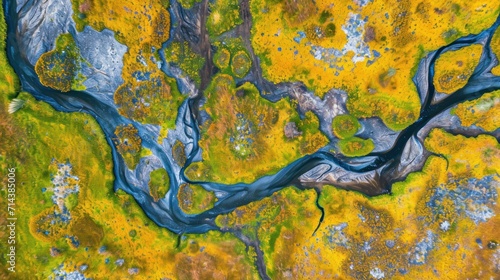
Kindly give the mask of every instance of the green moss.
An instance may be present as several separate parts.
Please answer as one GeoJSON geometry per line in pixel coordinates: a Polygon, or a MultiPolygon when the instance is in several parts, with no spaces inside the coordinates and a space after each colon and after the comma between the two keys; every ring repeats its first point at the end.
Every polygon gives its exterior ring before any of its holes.
{"type": "Polygon", "coordinates": [[[210,4],[210,9],[211,13],[207,18],[206,26],[211,37],[216,37],[227,31],[231,30],[233,28],[237,25],[243,22],[240,17],[239,10],[239,4],[238,0],[216,0],[210,4]]]}
{"type": "Polygon", "coordinates": [[[374,148],[374,144],[372,140],[370,139],[363,139],[356,137],[351,137],[353,138],[343,139],[339,141],[339,148],[341,153],[345,155],[350,157],[354,157],[363,156],[369,154],[374,148]]]}
{"type": "Polygon", "coordinates": [[[78,195],[74,194],[70,194],[66,199],[66,206],[68,210],[72,210],[74,208],[78,205],[78,195]]]}
{"type": "Polygon", "coordinates": [[[231,61],[231,65],[232,71],[235,77],[239,78],[243,78],[248,72],[250,68],[252,63],[250,58],[246,52],[244,51],[239,51],[232,57],[231,61]]]}
{"type": "Polygon", "coordinates": [[[198,85],[200,84],[201,80],[199,72],[205,63],[205,59],[193,51],[187,42],[181,43],[177,42],[173,42],[169,47],[165,49],[165,57],[168,63],[172,63],[179,67],[182,71],[198,85]]]}
{"type": "Polygon", "coordinates": [[[387,94],[380,93],[378,94],[370,94],[356,89],[348,93],[349,97],[346,106],[351,115],[355,116],[357,118],[366,118],[376,116],[380,117],[386,126],[395,131],[400,131],[407,127],[417,120],[420,107],[419,103],[400,100],[393,97],[387,94]]]}
{"type": "Polygon", "coordinates": [[[200,0],[180,0],[178,1],[184,9],[191,9],[195,3],[199,3],[202,1],[200,0]]]}
{"type": "Polygon", "coordinates": [[[91,4],[90,0],[71,0],[72,5],[73,13],[72,17],[75,23],[76,27],[76,29],[80,32],[82,32],[85,26],[88,25],[87,15],[86,15],[90,10],[91,4]]]}
{"type": "Polygon", "coordinates": [[[288,100],[284,100],[274,103],[268,101],[260,96],[259,90],[251,83],[245,83],[237,88],[233,78],[227,74],[217,74],[212,80],[205,92],[207,100],[203,107],[212,119],[202,126],[200,144],[203,150],[204,161],[194,163],[187,168],[185,175],[194,180],[215,180],[225,182],[223,183],[254,180],[255,177],[273,173],[302,155],[314,152],[328,142],[327,138],[318,130],[319,126],[318,118],[312,113],[306,113],[305,119],[301,119],[288,100]],[[285,135],[284,129],[288,122],[294,122],[302,133],[300,136],[289,139],[285,135]],[[242,166],[249,163],[254,166],[252,170],[242,171],[242,166]]]}
{"type": "Polygon", "coordinates": [[[232,38],[230,39],[226,39],[223,41],[218,41],[214,42],[214,46],[216,46],[218,50],[214,56],[214,64],[220,69],[222,74],[232,75],[235,78],[243,78],[247,74],[250,69],[252,65],[252,61],[249,54],[245,47],[241,38],[232,38]]]}
{"type": "Polygon", "coordinates": [[[170,181],[168,174],[164,168],[160,168],[155,170],[150,173],[150,180],[148,185],[149,185],[150,194],[153,198],[156,202],[157,201],[165,196],[169,189],[170,185],[170,181]]]}
{"type": "MultiPolygon", "coordinates": [[[[17,135],[10,138],[23,145],[16,145],[10,144],[0,147],[0,154],[8,150],[8,158],[4,161],[0,160],[1,170],[6,170],[7,166],[15,166],[19,183],[16,194],[20,198],[16,203],[18,207],[17,215],[19,227],[17,233],[20,241],[16,249],[24,253],[18,255],[17,262],[19,269],[15,271],[18,278],[29,278],[36,274],[39,278],[47,278],[52,273],[52,269],[61,263],[62,259],[50,256],[50,247],[56,247],[61,251],[65,258],[73,258],[78,252],[71,249],[64,237],[52,242],[42,242],[29,231],[30,218],[51,209],[53,205],[48,192],[44,193],[40,189],[51,185],[49,167],[53,158],[64,160],[68,159],[74,167],[74,172],[82,181],[85,177],[85,182],[81,184],[81,189],[89,190],[91,185],[98,196],[106,197],[112,190],[112,174],[108,170],[112,169],[108,163],[112,162],[110,149],[99,126],[96,121],[86,114],[78,113],[69,114],[56,111],[47,104],[36,100],[28,93],[22,92],[16,97],[26,101],[25,107],[10,118],[12,128],[16,130],[17,135]],[[30,182],[29,187],[21,182],[30,182]]],[[[88,241],[93,244],[99,243],[99,237],[102,232],[92,226],[93,232],[77,230],[78,224],[71,227],[60,227],[63,233],[71,234],[73,228],[79,241],[83,244],[88,241]]],[[[66,204],[76,223],[81,219],[77,213],[82,209],[81,201],[73,194],[66,199],[66,204]]],[[[5,107],[9,102],[5,98],[0,106],[5,107]]],[[[17,87],[11,84],[9,92],[17,87]]],[[[0,191],[1,197],[6,197],[4,191],[0,191]]],[[[5,59],[0,59],[0,63],[6,63],[5,59]]],[[[5,251],[3,247],[0,243],[0,250],[5,251]]],[[[2,265],[7,266],[1,257],[2,265]]],[[[0,114],[6,112],[0,109],[0,114]]],[[[85,225],[90,225],[82,219],[85,225]]],[[[84,194],[80,193],[78,197],[84,194]]]]}
{"type": "Polygon", "coordinates": [[[325,10],[320,14],[319,23],[323,24],[324,23],[330,18],[332,17],[332,14],[327,10],[325,10]]]}
{"type": "Polygon", "coordinates": [[[325,28],[325,36],[328,37],[332,37],[334,36],[336,31],[336,27],[334,23],[329,23],[325,28]]]}
{"type": "Polygon", "coordinates": [[[229,66],[230,58],[231,54],[230,54],[229,50],[223,47],[220,47],[215,54],[213,60],[214,58],[214,63],[217,67],[223,71],[229,66]]]}
{"type": "Polygon", "coordinates": [[[359,122],[354,116],[350,115],[338,115],[333,119],[332,126],[333,132],[338,138],[343,139],[349,138],[355,135],[360,128],[361,128],[361,124],[359,122]]]}
{"type": "MultiPolygon", "coordinates": [[[[419,45],[417,54],[415,56],[415,60],[414,65],[410,70],[410,76],[412,79],[415,75],[418,69],[420,62],[426,54],[426,52],[424,49],[423,45],[419,45]]],[[[413,82],[411,81],[409,82],[413,84],[413,82]]]]}

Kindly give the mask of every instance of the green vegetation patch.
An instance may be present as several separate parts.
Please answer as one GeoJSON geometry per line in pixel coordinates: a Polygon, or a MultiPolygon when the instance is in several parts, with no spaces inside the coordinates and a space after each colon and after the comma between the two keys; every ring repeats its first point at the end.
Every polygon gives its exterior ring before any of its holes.
{"type": "Polygon", "coordinates": [[[346,104],[348,111],[357,118],[364,118],[376,116],[380,117],[387,127],[395,131],[399,131],[404,129],[417,120],[420,107],[419,103],[410,101],[400,100],[388,94],[380,93],[372,94],[356,89],[347,93],[349,97],[346,104]]]}
{"type": "Polygon", "coordinates": [[[167,172],[164,168],[160,168],[150,172],[150,177],[149,186],[150,194],[156,202],[157,201],[162,198],[166,196],[165,195],[168,191],[170,187],[170,180],[167,172]]]}
{"type": "Polygon", "coordinates": [[[181,43],[177,42],[173,42],[165,51],[165,57],[168,63],[172,63],[176,65],[190,78],[198,85],[200,84],[201,80],[199,72],[205,63],[205,59],[201,56],[194,52],[189,46],[188,42],[181,43]]]}
{"type": "Polygon", "coordinates": [[[178,197],[179,205],[183,211],[189,214],[197,214],[212,208],[214,204],[217,200],[214,193],[209,191],[205,190],[202,186],[193,184],[184,184],[179,187],[178,197]]]}
{"type": "Polygon", "coordinates": [[[370,153],[374,148],[374,144],[372,140],[370,139],[364,139],[357,137],[351,137],[353,138],[343,139],[339,141],[339,148],[342,154],[347,155],[345,156],[353,157],[364,156],[370,153]]]}
{"type": "Polygon", "coordinates": [[[331,11],[325,10],[321,12],[319,20],[319,23],[323,24],[324,23],[333,16],[330,12],[331,11]]]}
{"type": "Polygon", "coordinates": [[[199,3],[202,1],[200,0],[180,0],[178,1],[184,9],[191,9],[195,3],[199,3]]]}
{"type": "Polygon", "coordinates": [[[328,23],[325,28],[324,32],[326,37],[333,37],[335,35],[336,31],[336,27],[334,23],[328,23]]]}
{"type": "Polygon", "coordinates": [[[67,92],[71,90],[85,90],[83,83],[86,79],[86,78],[81,72],[85,60],[81,57],[80,52],[73,38],[70,34],[61,34],[56,40],[56,46],[54,50],[41,55],[35,66],[35,70],[40,79],[41,83],[46,86],[63,92],[67,92]]]}
{"type": "Polygon", "coordinates": [[[210,4],[210,10],[211,12],[207,19],[206,25],[209,33],[211,37],[215,37],[220,35],[225,32],[230,30],[239,24],[243,22],[240,17],[239,10],[239,4],[238,0],[217,0],[210,4]]]}
{"type": "Polygon", "coordinates": [[[337,115],[333,120],[332,126],[333,132],[338,138],[343,139],[349,138],[355,135],[360,128],[361,128],[361,124],[359,122],[354,116],[350,115],[337,115]]]}
{"type": "Polygon", "coordinates": [[[250,68],[252,63],[250,58],[246,52],[244,51],[239,51],[232,57],[231,64],[232,71],[236,77],[241,78],[243,78],[248,72],[250,68]]]}
{"type": "Polygon", "coordinates": [[[223,47],[219,47],[216,53],[215,54],[213,59],[216,66],[223,71],[229,66],[230,58],[231,55],[229,50],[227,48],[223,47]]]}
{"type": "Polygon", "coordinates": [[[317,117],[311,112],[306,113],[305,118],[301,119],[293,105],[294,101],[284,100],[274,103],[268,101],[260,96],[259,91],[254,84],[246,82],[237,88],[233,77],[227,74],[217,74],[212,80],[205,92],[207,100],[202,109],[206,111],[211,118],[201,126],[201,133],[200,146],[203,151],[203,162],[193,162],[185,171],[186,176],[194,180],[212,180],[226,183],[254,181],[256,177],[275,172],[287,164],[306,154],[314,152],[328,143],[328,139],[319,131],[319,122],[317,117]],[[243,168],[250,165],[254,167],[251,169],[243,168]]]}
{"type": "Polygon", "coordinates": [[[230,75],[236,78],[243,78],[247,74],[250,69],[252,65],[252,61],[249,54],[240,38],[233,38],[222,41],[218,41],[214,42],[214,46],[218,49],[214,56],[213,60],[215,65],[221,70],[221,73],[230,75]]]}

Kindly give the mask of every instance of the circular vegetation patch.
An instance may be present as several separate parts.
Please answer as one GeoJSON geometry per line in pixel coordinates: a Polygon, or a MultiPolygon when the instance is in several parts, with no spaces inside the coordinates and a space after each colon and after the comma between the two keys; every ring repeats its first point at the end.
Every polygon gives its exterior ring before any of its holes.
{"type": "Polygon", "coordinates": [[[333,119],[332,128],[333,132],[338,138],[343,139],[349,138],[355,135],[360,128],[361,128],[361,124],[359,122],[354,116],[350,115],[338,115],[333,119]]]}
{"type": "Polygon", "coordinates": [[[214,63],[218,68],[222,70],[226,69],[229,65],[230,59],[230,51],[225,48],[219,48],[215,54],[214,57],[214,63]]]}
{"type": "Polygon", "coordinates": [[[324,32],[326,37],[333,37],[335,34],[336,28],[334,24],[332,23],[328,23],[326,27],[324,32]]]}
{"type": "Polygon", "coordinates": [[[339,142],[339,146],[340,152],[346,156],[353,157],[364,156],[370,153],[374,148],[374,144],[372,140],[370,139],[363,139],[356,137],[352,137],[352,138],[340,140],[339,142]]]}
{"type": "Polygon", "coordinates": [[[239,78],[243,78],[248,72],[251,66],[251,62],[250,58],[246,52],[244,51],[239,51],[233,56],[232,61],[232,66],[231,64],[233,74],[237,77],[239,78]]]}

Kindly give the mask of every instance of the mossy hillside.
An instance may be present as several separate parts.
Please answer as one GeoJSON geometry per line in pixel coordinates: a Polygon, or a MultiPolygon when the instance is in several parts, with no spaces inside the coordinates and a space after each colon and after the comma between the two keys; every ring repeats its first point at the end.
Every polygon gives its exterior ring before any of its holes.
{"type": "MultiPolygon", "coordinates": [[[[101,191],[100,197],[111,194],[112,188],[111,161],[110,150],[98,125],[90,116],[81,113],[69,114],[56,112],[47,104],[37,101],[26,93],[21,93],[17,97],[26,101],[25,106],[13,115],[7,116],[9,123],[2,127],[14,129],[18,132],[11,136],[9,141],[16,140],[17,146],[12,143],[5,147],[6,153],[1,161],[2,168],[8,166],[15,166],[17,177],[16,200],[18,224],[17,233],[18,239],[17,250],[24,253],[18,255],[18,264],[20,268],[16,275],[37,275],[37,277],[47,277],[52,273],[52,269],[58,266],[62,260],[50,256],[50,246],[56,246],[70,258],[75,254],[66,240],[54,238],[48,243],[40,242],[30,231],[30,222],[33,218],[42,213],[52,213],[54,206],[49,192],[44,193],[41,189],[51,187],[51,163],[54,158],[64,161],[69,160],[75,169],[85,169],[85,172],[78,172],[82,189],[78,195],[71,195],[68,199],[68,209],[73,214],[74,223],[86,222],[78,217],[86,218],[81,201],[85,198],[90,188],[101,191]],[[35,270],[29,268],[39,267],[35,270]],[[32,256],[38,257],[33,260],[32,256]]],[[[54,230],[59,230],[61,235],[68,233],[77,235],[69,223],[67,226],[56,224],[54,230]]],[[[84,245],[91,236],[84,236],[78,233],[84,245]]],[[[6,106],[8,100],[4,100],[1,106],[6,106]]]]}

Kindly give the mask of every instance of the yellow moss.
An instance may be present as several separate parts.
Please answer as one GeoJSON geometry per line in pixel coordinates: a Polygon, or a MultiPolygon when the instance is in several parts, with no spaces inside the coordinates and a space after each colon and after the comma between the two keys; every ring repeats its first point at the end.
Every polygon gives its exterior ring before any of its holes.
{"type": "Polygon", "coordinates": [[[30,233],[36,238],[42,241],[47,242],[53,242],[66,235],[69,227],[69,223],[58,222],[54,224],[50,223],[53,217],[55,211],[57,211],[57,206],[54,205],[53,207],[49,208],[35,216],[31,217],[29,225],[30,233]]]}
{"type": "Polygon", "coordinates": [[[135,169],[135,166],[139,163],[142,147],[142,140],[138,134],[138,130],[131,124],[127,125],[123,125],[117,126],[114,133],[115,137],[113,141],[118,152],[123,158],[125,162],[130,169],[135,169]]]}
{"type": "Polygon", "coordinates": [[[35,66],[35,70],[40,79],[40,82],[45,86],[50,87],[63,92],[67,92],[71,90],[83,90],[86,88],[83,84],[86,78],[81,72],[82,64],[86,61],[80,56],[80,52],[71,34],[61,34],[56,40],[54,50],[48,52],[41,55],[35,66]]]}
{"type": "Polygon", "coordinates": [[[494,92],[485,94],[481,97],[479,99],[458,104],[456,108],[452,112],[459,117],[462,125],[467,127],[473,125],[480,127],[487,131],[493,132],[498,128],[500,121],[500,91],[496,91],[494,92]]]}
{"type": "MultiPolygon", "coordinates": [[[[496,55],[497,59],[500,59],[500,29],[497,29],[495,32],[490,44],[491,47],[494,54],[496,55]]],[[[500,74],[500,65],[497,65],[491,70],[492,74],[499,76],[500,74]]]]}
{"type": "Polygon", "coordinates": [[[443,93],[449,94],[452,93],[466,85],[468,81],[479,61],[483,49],[482,45],[477,44],[468,46],[455,51],[449,51],[444,53],[436,60],[435,67],[435,72],[433,82],[437,91],[443,93]]]}
{"type": "MultiPolygon", "coordinates": [[[[480,249],[475,245],[477,237],[481,237],[484,247],[487,241],[495,239],[494,234],[488,230],[499,223],[498,215],[478,225],[470,220],[459,216],[455,209],[455,204],[449,198],[445,198],[440,205],[440,214],[436,215],[427,204],[438,186],[447,190],[454,190],[457,184],[449,179],[475,177],[480,178],[497,173],[500,168],[492,158],[498,158],[499,147],[494,138],[490,136],[480,136],[476,138],[469,138],[447,134],[439,130],[434,130],[426,142],[426,147],[434,149],[439,145],[438,151],[445,153],[446,159],[435,156],[429,157],[422,171],[410,174],[406,180],[393,185],[393,195],[368,198],[358,193],[345,191],[328,186],[323,188],[320,203],[325,208],[325,218],[322,225],[316,234],[323,237],[324,244],[317,253],[323,261],[314,262],[312,266],[325,263],[329,260],[339,260],[337,264],[332,264],[333,273],[348,279],[368,278],[370,269],[376,266],[386,272],[385,276],[396,279],[431,279],[435,277],[434,272],[429,267],[435,268],[440,274],[444,273],[454,279],[466,274],[475,277],[481,269],[485,275],[493,275],[492,267],[485,267],[485,263],[490,263],[493,250],[480,249]],[[428,253],[425,265],[408,265],[408,260],[403,257],[411,252],[416,244],[428,236],[428,229],[440,239],[428,253]],[[331,228],[338,225],[346,223],[342,231],[346,240],[347,247],[336,245],[333,250],[327,248],[331,228]],[[478,171],[473,174],[463,172],[462,167],[453,163],[470,161],[478,171]],[[388,274],[389,265],[407,269],[408,274],[388,274]],[[453,226],[449,232],[443,232],[439,227],[443,221],[447,221],[453,226]],[[395,247],[389,250],[385,242],[389,240],[395,241],[395,247]],[[366,241],[369,245],[368,253],[362,250],[366,241]],[[484,149],[489,150],[490,157],[484,158],[484,149]],[[476,154],[481,159],[475,161],[476,154]],[[462,143],[459,148],[455,143],[462,143]],[[444,138],[443,142],[437,141],[444,138]]],[[[293,240],[303,250],[307,250],[312,243],[306,239],[293,240]]],[[[499,210],[499,206],[493,206],[495,214],[499,210]]]]}
{"type": "MultiPolygon", "coordinates": [[[[498,13],[497,8],[485,0],[472,3],[466,0],[454,1],[460,11],[452,10],[449,1],[402,1],[370,2],[363,8],[352,2],[336,3],[332,6],[330,1],[323,0],[315,1],[316,12],[312,15],[305,13],[304,18],[299,20],[300,25],[293,25],[289,16],[281,16],[288,2],[251,0],[254,21],[252,27],[252,46],[260,57],[264,76],[272,82],[302,81],[320,97],[330,88],[344,88],[350,93],[358,89],[361,101],[368,106],[360,109],[356,117],[380,116],[390,128],[400,130],[416,120],[420,106],[418,96],[411,80],[418,57],[422,55],[421,50],[434,50],[444,45],[450,39],[443,35],[452,28],[458,34],[478,33],[493,23],[498,13]],[[352,60],[353,56],[352,51],[337,59],[322,55],[322,59],[316,59],[312,45],[324,48],[342,50],[347,42],[347,37],[342,28],[351,14],[359,14],[362,20],[367,18],[361,40],[365,42],[371,52],[371,57],[355,64],[352,60]],[[334,37],[312,38],[307,31],[308,27],[321,27],[331,22],[337,26],[334,37]],[[395,69],[395,75],[379,84],[379,77],[390,69],[395,69]],[[324,19],[324,23],[320,22],[322,11],[327,11],[335,16],[324,19]],[[305,32],[307,36],[298,43],[293,39],[300,37],[299,31],[305,32]],[[330,61],[343,70],[330,67],[330,61]],[[373,50],[382,55],[375,59],[373,50]],[[382,106],[385,110],[377,110],[375,106],[382,106]],[[369,28],[371,35],[367,36],[369,28]]],[[[309,9],[295,7],[297,11],[309,9]]]]}
{"type": "Polygon", "coordinates": [[[466,176],[476,178],[481,178],[487,175],[494,174],[500,169],[500,162],[497,160],[500,155],[499,148],[500,146],[494,137],[486,135],[480,135],[474,138],[469,138],[460,135],[454,136],[440,129],[433,129],[425,141],[425,146],[431,152],[444,155],[448,160],[451,171],[448,171],[455,177],[466,176]]]}
{"type": "Polygon", "coordinates": [[[248,254],[244,250],[244,246],[236,241],[231,239],[229,234],[223,234],[212,232],[203,236],[197,235],[187,235],[188,239],[184,242],[186,247],[182,252],[176,253],[173,260],[176,264],[175,271],[175,279],[240,279],[245,280],[258,279],[254,268],[248,265],[247,259],[244,255],[248,254]]]}

